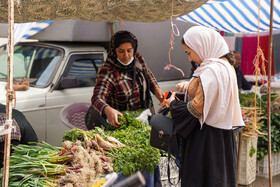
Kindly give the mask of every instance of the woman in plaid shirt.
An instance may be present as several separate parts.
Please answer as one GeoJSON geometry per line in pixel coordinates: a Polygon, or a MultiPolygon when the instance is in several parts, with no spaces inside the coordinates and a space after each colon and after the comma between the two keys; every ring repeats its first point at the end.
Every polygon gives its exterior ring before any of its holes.
{"type": "Polygon", "coordinates": [[[99,69],[97,81],[92,98],[92,106],[86,116],[86,122],[88,129],[92,129],[96,126],[107,125],[108,123],[113,126],[119,127],[118,116],[122,116],[121,111],[129,110],[130,111],[149,108],[153,110],[153,105],[150,91],[155,95],[160,102],[163,102],[164,94],[160,88],[154,76],[147,66],[143,58],[137,51],[137,39],[133,34],[127,31],[118,31],[111,39],[111,49],[106,60],[99,69]]]}

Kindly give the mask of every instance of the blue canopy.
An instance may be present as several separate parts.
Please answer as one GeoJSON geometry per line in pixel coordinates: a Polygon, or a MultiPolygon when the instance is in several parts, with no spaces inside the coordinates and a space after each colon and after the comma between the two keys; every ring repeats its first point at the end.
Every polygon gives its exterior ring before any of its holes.
{"type": "MultiPolygon", "coordinates": [[[[188,14],[184,16],[177,18],[179,20],[190,22],[200,25],[213,28],[217,30],[222,31],[233,33],[253,33],[258,31],[258,12],[259,0],[215,0],[213,1],[209,1],[200,7],[188,14]]],[[[268,31],[270,24],[270,0],[260,0],[260,31],[268,31]]],[[[274,0],[273,26],[273,29],[280,29],[280,0],[274,0]]]]}

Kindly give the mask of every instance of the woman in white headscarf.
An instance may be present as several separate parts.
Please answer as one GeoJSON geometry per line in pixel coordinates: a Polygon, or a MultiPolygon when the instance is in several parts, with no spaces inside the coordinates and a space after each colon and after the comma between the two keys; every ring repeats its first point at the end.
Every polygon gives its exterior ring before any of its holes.
{"type": "Polygon", "coordinates": [[[188,56],[190,61],[196,62],[198,66],[194,72],[193,77],[188,83],[177,85],[177,88],[186,92],[185,101],[179,101],[175,100],[175,93],[165,102],[169,105],[176,132],[184,139],[183,151],[182,186],[191,187],[204,187],[208,186],[237,187],[237,154],[234,129],[244,125],[242,118],[239,100],[237,82],[235,72],[229,61],[229,49],[223,37],[215,30],[200,26],[194,26],[185,33],[182,41],[183,47],[188,56]]]}

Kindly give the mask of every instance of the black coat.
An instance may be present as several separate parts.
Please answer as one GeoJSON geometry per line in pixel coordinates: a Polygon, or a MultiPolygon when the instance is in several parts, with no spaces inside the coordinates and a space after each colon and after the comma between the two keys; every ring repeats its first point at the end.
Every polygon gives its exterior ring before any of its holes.
{"type": "MultiPolygon", "coordinates": [[[[38,142],[38,139],[36,134],[34,130],[23,114],[19,111],[15,109],[12,110],[12,115],[13,119],[15,119],[20,129],[21,137],[20,144],[26,144],[29,142],[38,142]]],[[[0,113],[6,113],[6,106],[1,104],[0,105],[0,113]]]]}
{"type": "Polygon", "coordinates": [[[182,187],[237,187],[237,151],[235,137],[235,132],[232,130],[227,130],[215,128],[204,123],[202,129],[198,119],[196,118],[188,111],[186,102],[180,101],[171,101],[170,109],[175,129],[182,138],[184,138],[183,153],[183,165],[181,177],[182,181],[182,187]]]}

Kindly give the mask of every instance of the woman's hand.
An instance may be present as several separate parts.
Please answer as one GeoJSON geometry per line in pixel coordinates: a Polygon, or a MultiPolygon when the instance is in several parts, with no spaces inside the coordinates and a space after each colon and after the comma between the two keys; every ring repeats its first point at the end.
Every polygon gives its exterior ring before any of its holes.
{"type": "Polygon", "coordinates": [[[123,114],[113,108],[109,106],[107,106],[104,110],[104,112],[107,118],[109,124],[117,128],[120,127],[121,124],[118,121],[118,116],[121,116],[122,118],[123,114]]]}
{"type": "Polygon", "coordinates": [[[172,92],[172,94],[169,98],[165,100],[167,106],[169,107],[171,102],[174,100],[175,100],[176,92],[172,92]]]}
{"type": "Polygon", "coordinates": [[[156,97],[160,102],[160,106],[163,102],[164,96],[164,92],[158,87],[156,87],[154,92],[156,97]]]}
{"type": "Polygon", "coordinates": [[[186,92],[187,87],[189,83],[190,82],[187,81],[179,83],[174,87],[181,92],[186,92]]]}

